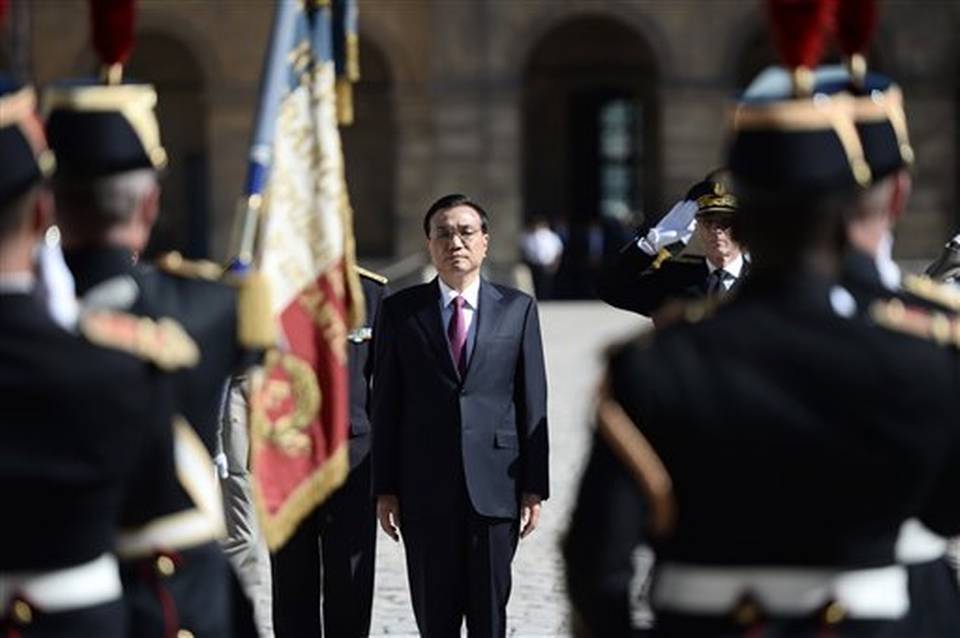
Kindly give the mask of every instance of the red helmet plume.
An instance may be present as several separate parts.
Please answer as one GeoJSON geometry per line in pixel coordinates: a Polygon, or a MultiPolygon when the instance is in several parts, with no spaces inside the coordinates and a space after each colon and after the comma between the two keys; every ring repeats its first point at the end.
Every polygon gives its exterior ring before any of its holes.
{"type": "MultiPolygon", "coordinates": [[[[775,46],[784,65],[795,71],[795,78],[800,79],[796,72],[801,69],[813,69],[818,65],[823,54],[827,35],[833,30],[836,14],[837,0],[767,0],[768,13],[772,29],[775,46]]],[[[809,92],[811,86],[796,86],[798,93],[809,92]]]]}
{"type": "Polygon", "coordinates": [[[100,58],[102,65],[108,67],[125,64],[132,51],[135,14],[135,0],[90,0],[92,27],[92,35],[93,45],[100,58]]]}

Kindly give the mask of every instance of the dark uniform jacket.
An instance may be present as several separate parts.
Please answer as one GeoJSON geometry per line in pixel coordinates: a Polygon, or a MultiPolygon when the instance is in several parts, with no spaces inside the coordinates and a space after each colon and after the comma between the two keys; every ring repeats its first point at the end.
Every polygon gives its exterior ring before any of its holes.
{"type": "Polygon", "coordinates": [[[369,413],[370,407],[369,385],[373,374],[373,345],[375,336],[373,328],[381,300],[387,292],[386,280],[361,271],[360,280],[365,300],[366,318],[364,326],[348,334],[349,347],[348,354],[350,401],[350,420],[349,443],[350,465],[351,469],[355,468],[369,456],[371,425],[369,413]]]}
{"type": "MultiPolygon", "coordinates": [[[[945,557],[934,560],[918,561],[910,558],[908,546],[907,564],[911,600],[909,618],[905,620],[903,632],[926,638],[948,638],[960,635],[960,592],[956,573],[945,557]]],[[[856,300],[859,314],[868,318],[873,304],[879,300],[897,298],[905,307],[920,308],[943,316],[956,317],[956,309],[937,300],[937,295],[920,295],[908,280],[905,287],[893,292],[882,282],[874,260],[870,255],[850,249],[844,257],[842,283],[853,295],[856,300]]]]}
{"type": "Polygon", "coordinates": [[[135,526],[151,515],[151,509],[166,496],[166,481],[173,481],[172,404],[168,386],[147,362],[119,352],[96,347],[54,324],[33,295],[0,293],[0,491],[4,496],[5,523],[0,526],[0,573],[58,569],[85,563],[113,549],[118,526],[135,526]],[[120,515],[126,502],[125,519],[120,515]]]}
{"type": "Polygon", "coordinates": [[[630,342],[613,354],[609,369],[612,395],[652,445],[673,481],[677,517],[674,531],[654,539],[646,531],[651,512],[633,477],[614,456],[605,440],[598,437],[585,473],[565,549],[568,583],[575,606],[596,636],[629,635],[628,591],[632,551],[639,542],[651,541],[658,560],[705,565],[826,567],[844,569],[891,565],[900,523],[916,516],[933,530],[946,535],[960,532],[960,509],[954,505],[960,470],[957,432],[953,424],[958,402],[955,349],[907,333],[892,320],[886,328],[836,314],[829,303],[831,283],[809,275],[795,274],[790,281],[767,281],[754,272],[733,301],[702,322],[683,324],[630,342]]]}
{"type": "MultiPolygon", "coordinates": [[[[133,281],[136,297],[128,301],[131,312],[151,317],[171,317],[177,320],[197,343],[200,353],[198,366],[176,373],[175,380],[178,408],[200,437],[210,454],[215,454],[218,417],[224,386],[229,376],[255,361],[255,356],[237,344],[237,295],[235,289],[219,282],[165,272],[152,265],[134,266],[129,251],[114,249],[66,253],[67,262],[75,277],[78,295],[82,298],[98,287],[110,296],[109,284],[118,280],[133,281]]],[[[124,301],[120,292],[115,300],[108,299],[106,303],[124,301]]]]}
{"type": "MultiPolygon", "coordinates": [[[[603,270],[598,283],[598,293],[601,299],[613,306],[650,317],[669,300],[687,301],[704,297],[707,293],[709,270],[705,256],[693,255],[683,255],[669,258],[661,262],[641,250],[635,240],[626,245],[603,270]]],[[[745,260],[740,275],[727,293],[737,289],[749,270],[749,262],[745,260]]]]}
{"type": "MultiPolygon", "coordinates": [[[[134,266],[131,253],[125,249],[105,249],[66,252],[66,261],[75,278],[77,291],[85,308],[119,307],[139,315],[157,318],[170,317],[179,322],[196,343],[201,358],[195,367],[175,372],[172,377],[177,412],[187,420],[211,457],[215,454],[220,404],[229,377],[257,357],[237,344],[237,294],[233,288],[218,282],[161,270],[152,266],[134,266]]],[[[206,524],[189,538],[177,541],[172,547],[162,544],[153,551],[168,549],[181,550],[182,562],[172,579],[161,580],[175,606],[177,625],[173,625],[160,597],[156,596],[157,585],[142,579],[144,568],[133,561],[124,566],[125,594],[133,610],[132,631],[141,633],[146,638],[182,627],[198,635],[224,637],[250,630],[251,615],[244,599],[236,599],[243,611],[232,631],[229,626],[229,585],[239,590],[215,540],[222,534],[223,515],[217,498],[213,499],[217,511],[206,512],[198,500],[187,495],[182,484],[170,487],[179,497],[179,512],[190,510],[203,516],[206,524]]],[[[205,460],[198,458],[193,467],[202,471],[205,460]]]]}

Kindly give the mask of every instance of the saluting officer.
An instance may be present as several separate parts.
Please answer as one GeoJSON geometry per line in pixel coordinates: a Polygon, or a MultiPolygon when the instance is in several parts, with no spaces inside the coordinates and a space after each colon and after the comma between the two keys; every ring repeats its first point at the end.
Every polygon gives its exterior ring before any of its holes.
{"type": "Polygon", "coordinates": [[[655,323],[660,323],[658,313],[670,301],[685,301],[707,297],[720,298],[735,290],[749,271],[749,264],[731,231],[737,206],[736,199],[721,181],[721,171],[717,170],[691,187],[685,196],[652,228],[643,229],[605,266],[598,283],[599,297],[613,306],[653,318],[655,323]],[[706,255],[677,255],[695,234],[706,255]]]}
{"type": "Polygon", "coordinates": [[[159,173],[167,161],[154,111],[157,96],[152,86],[141,84],[106,85],[73,83],[50,87],[45,94],[46,129],[52,146],[59,158],[59,168],[53,187],[66,260],[75,277],[82,308],[123,310],[150,317],[176,319],[197,344],[200,352],[198,365],[174,375],[177,410],[189,425],[177,433],[183,450],[192,453],[192,463],[180,469],[192,476],[184,485],[191,500],[182,504],[191,512],[152,524],[122,546],[126,560],[124,575],[131,611],[132,635],[161,636],[177,630],[201,636],[230,636],[230,571],[216,540],[224,535],[223,511],[211,459],[215,446],[220,401],[227,378],[254,360],[255,352],[239,343],[237,290],[218,281],[221,270],[213,264],[189,262],[172,253],[153,266],[137,265],[137,257],[146,246],[159,209],[159,173]]]}
{"type": "Polygon", "coordinates": [[[800,68],[797,84],[757,80],[735,110],[730,159],[740,206],[735,231],[750,246],[754,269],[735,299],[712,313],[708,304],[689,307],[686,324],[630,341],[613,352],[598,408],[598,430],[565,546],[569,589],[580,620],[594,636],[630,635],[629,592],[632,549],[646,539],[657,553],[652,594],[657,636],[866,636],[923,636],[910,623],[907,572],[896,560],[895,546],[902,523],[913,516],[941,535],[960,532],[960,513],[955,506],[958,436],[951,422],[956,409],[956,354],[951,319],[896,300],[875,299],[864,316],[850,293],[840,286],[846,220],[871,177],[856,131],[851,97],[839,95],[803,98],[806,73],[800,68]]]}
{"type": "Polygon", "coordinates": [[[0,491],[4,496],[4,522],[0,527],[0,634],[25,638],[63,638],[79,636],[123,638],[126,625],[117,560],[113,553],[119,527],[137,526],[169,505],[167,494],[174,479],[171,394],[166,378],[157,374],[157,367],[188,365],[196,360],[196,347],[174,323],[158,324],[120,313],[95,313],[82,316],[78,337],[52,321],[38,293],[38,278],[34,255],[53,217],[52,200],[43,180],[52,173],[54,162],[35,111],[34,91],[0,80],[0,406],[0,491]]]}
{"type": "Polygon", "coordinates": [[[357,638],[369,636],[373,594],[376,534],[376,508],[372,498],[370,449],[371,429],[369,398],[373,371],[373,327],[381,300],[388,292],[386,277],[358,267],[365,301],[366,325],[350,333],[348,355],[350,399],[350,424],[349,443],[350,471],[346,482],[309,518],[301,524],[297,532],[273,557],[273,587],[274,631],[278,638],[327,635],[333,638],[357,638]],[[322,590],[322,614],[318,603],[322,590]]]}

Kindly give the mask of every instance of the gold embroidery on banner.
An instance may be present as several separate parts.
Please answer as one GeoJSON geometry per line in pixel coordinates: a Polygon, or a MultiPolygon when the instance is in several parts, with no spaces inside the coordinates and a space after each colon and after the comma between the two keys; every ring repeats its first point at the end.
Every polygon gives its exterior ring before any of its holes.
{"type": "MultiPolygon", "coordinates": [[[[347,359],[347,350],[345,340],[348,332],[346,324],[338,309],[327,297],[323,290],[315,282],[301,294],[298,301],[301,307],[311,318],[314,323],[321,331],[330,349],[336,358],[339,364],[344,365],[347,359]]],[[[343,294],[343,283],[330,273],[326,273],[325,277],[334,290],[334,295],[341,298],[343,294]]]]}
{"type": "Polygon", "coordinates": [[[266,358],[262,383],[252,403],[251,418],[254,431],[259,439],[269,443],[288,456],[303,456],[310,453],[312,446],[311,436],[305,431],[316,418],[322,402],[322,396],[314,372],[308,363],[292,354],[271,350],[266,358]]]}

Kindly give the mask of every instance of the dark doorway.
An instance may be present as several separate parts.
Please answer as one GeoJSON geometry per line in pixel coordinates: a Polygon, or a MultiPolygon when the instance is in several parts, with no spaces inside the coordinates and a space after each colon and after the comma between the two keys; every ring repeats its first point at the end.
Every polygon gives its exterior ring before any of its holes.
{"type": "Polygon", "coordinates": [[[361,34],[359,53],[361,80],[354,85],[354,124],[340,128],[344,151],[346,178],[354,214],[354,224],[358,258],[393,257],[394,220],[396,216],[395,199],[396,131],[393,101],[393,83],[386,57],[377,46],[361,34]]]}
{"type": "Polygon", "coordinates": [[[526,67],[524,93],[524,201],[526,218],[546,216],[565,240],[565,250],[554,292],[560,298],[594,297],[594,277],[604,258],[618,249],[645,212],[659,207],[658,107],[658,69],[653,55],[640,34],[628,26],[609,17],[589,16],[568,21],[551,30],[535,47],[526,67]]]}
{"type": "Polygon", "coordinates": [[[157,114],[160,125],[162,143],[166,148],[169,163],[162,180],[161,213],[148,250],[149,255],[176,249],[189,258],[205,258],[209,257],[210,223],[207,111],[204,76],[198,60],[183,42],[163,33],[144,32],[137,35],[137,44],[126,71],[128,77],[153,84],[158,92],[157,114]]]}

